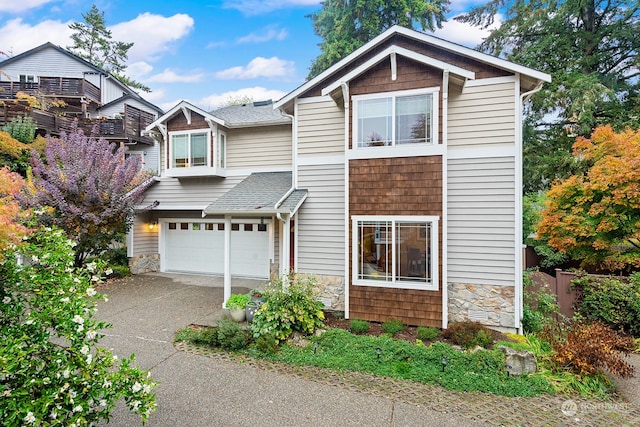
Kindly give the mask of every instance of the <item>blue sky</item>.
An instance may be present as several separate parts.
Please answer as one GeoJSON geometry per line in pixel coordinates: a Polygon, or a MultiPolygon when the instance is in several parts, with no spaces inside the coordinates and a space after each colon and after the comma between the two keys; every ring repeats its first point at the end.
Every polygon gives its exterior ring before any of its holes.
{"type": "MultiPolygon", "coordinates": [[[[94,3],[105,15],[105,19],[114,39],[134,43],[129,53],[127,75],[149,86],[153,91],[142,96],[166,110],[181,100],[187,100],[206,110],[214,109],[231,99],[250,95],[254,100],[277,99],[302,84],[312,60],[319,54],[318,44],[321,40],[313,33],[312,21],[306,16],[321,9],[320,0],[245,0],[199,1],[97,0],[93,2],[74,0],[0,0],[0,50],[4,59],[49,41],[63,47],[71,45],[69,23],[82,20],[81,14],[88,12],[94,3]]],[[[477,45],[488,32],[449,21],[435,36],[471,47],[477,45]]],[[[481,2],[477,0],[452,0],[450,18],[481,2]]]]}

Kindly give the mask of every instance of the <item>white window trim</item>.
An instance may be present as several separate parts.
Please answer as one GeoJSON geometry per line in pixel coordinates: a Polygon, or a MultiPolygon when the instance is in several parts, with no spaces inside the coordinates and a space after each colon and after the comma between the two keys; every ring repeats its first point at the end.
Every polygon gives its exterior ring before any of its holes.
{"type": "Polygon", "coordinates": [[[223,131],[218,131],[218,134],[216,146],[216,156],[215,163],[216,167],[222,169],[226,169],[227,160],[226,151],[227,153],[228,140],[227,133],[223,131]],[[224,148],[221,143],[222,137],[220,136],[224,136],[224,148]],[[224,160],[224,164],[221,164],[221,160],[224,160]]]}
{"type": "Polygon", "coordinates": [[[438,291],[439,287],[439,247],[438,243],[439,227],[439,221],[441,219],[437,216],[352,216],[352,272],[351,276],[352,284],[356,286],[387,287],[385,288],[407,289],[438,291]],[[400,281],[396,281],[396,266],[395,257],[397,256],[395,251],[396,225],[399,222],[420,222],[431,223],[433,232],[430,235],[429,247],[434,255],[431,258],[431,265],[432,277],[430,283],[416,283],[400,281]],[[391,263],[392,269],[391,276],[393,280],[389,282],[361,279],[358,278],[358,263],[359,259],[358,242],[358,223],[364,221],[384,221],[391,222],[393,230],[392,234],[393,258],[391,263]]]}
{"type": "Polygon", "coordinates": [[[212,155],[211,150],[211,132],[209,128],[205,128],[201,129],[195,129],[183,131],[177,131],[169,132],[169,170],[179,170],[201,168],[210,168],[211,166],[212,155]],[[190,156],[190,151],[191,135],[196,134],[202,134],[203,132],[206,136],[207,142],[206,141],[207,157],[206,165],[202,166],[188,166],[184,168],[179,168],[173,167],[174,160],[173,155],[173,136],[188,135],[189,137],[189,158],[190,156]]]}
{"type": "MultiPolygon", "coordinates": [[[[439,87],[424,88],[400,91],[382,92],[371,94],[355,95],[352,97],[353,109],[352,121],[353,125],[352,134],[352,150],[365,150],[370,151],[400,149],[406,146],[435,146],[439,144],[438,138],[439,128],[438,115],[439,117],[439,87]],[[358,117],[358,101],[385,98],[393,98],[418,95],[427,95],[432,94],[432,129],[431,142],[427,143],[409,144],[405,144],[389,146],[373,147],[358,147],[358,131],[357,127],[358,117]]],[[[393,130],[395,130],[395,120],[392,121],[393,130]]],[[[395,141],[395,132],[392,132],[393,137],[395,141]]],[[[395,101],[393,107],[395,113],[395,101]]]]}

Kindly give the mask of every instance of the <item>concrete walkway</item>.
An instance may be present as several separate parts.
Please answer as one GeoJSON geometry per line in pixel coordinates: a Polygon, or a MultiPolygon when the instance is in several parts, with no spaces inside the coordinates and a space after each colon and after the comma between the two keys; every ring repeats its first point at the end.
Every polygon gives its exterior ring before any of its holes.
{"type": "MultiPolygon", "coordinates": [[[[623,400],[607,403],[586,401],[558,396],[527,399],[509,398],[479,393],[460,393],[406,381],[392,380],[354,373],[331,373],[316,369],[294,368],[258,362],[229,360],[223,353],[212,353],[196,348],[176,348],[171,341],[176,330],[190,324],[213,324],[225,313],[221,308],[223,292],[221,279],[200,276],[157,274],[145,274],[110,283],[99,291],[109,296],[109,301],[99,304],[97,318],[114,324],[100,344],[123,357],[135,352],[139,366],[151,370],[153,378],[161,384],[156,389],[158,408],[147,425],[151,427],[199,426],[462,426],[503,425],[640,425],[640,408],[623,400]]],[[[128,411],[121,402],[113,413],[109,426],[140,426],[140,420],[128,411]]],[[[232,292],[246,292],[260,284],[253,281],[237,281],[232,284],[232,292]]],[[[637,397],[638,391],[629,390],[637,397]]]]}

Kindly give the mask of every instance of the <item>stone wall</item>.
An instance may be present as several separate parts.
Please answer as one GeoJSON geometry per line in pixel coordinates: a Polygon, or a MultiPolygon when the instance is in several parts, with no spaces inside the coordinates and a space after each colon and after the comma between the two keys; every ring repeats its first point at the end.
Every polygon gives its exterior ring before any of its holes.
{"type": "MultiPolygon", "coordinates": [[[[326,309],[338,311],[345,311],[344,279],[340,276],[320,275],[308,274],[312,277],[316,279],[317,285],[318,299],[324,304],[326,309]]],[[[306,274],[300,273],[301,276],[306,274]]]]}
{"type": "Polygon", "coordinates": [[[452,283],[448,285],[448,322],[477,321],[492,328],[509,331],[515,331],[515,290],[513,286],[482,285],[452,283]]]}
{"type": "Polygon", "coordinates": [[[129,267],[132,274],[140,274],[150,272],[155,272],[160,271],[160,254],[141,254],[129,258],[129,267]]]}

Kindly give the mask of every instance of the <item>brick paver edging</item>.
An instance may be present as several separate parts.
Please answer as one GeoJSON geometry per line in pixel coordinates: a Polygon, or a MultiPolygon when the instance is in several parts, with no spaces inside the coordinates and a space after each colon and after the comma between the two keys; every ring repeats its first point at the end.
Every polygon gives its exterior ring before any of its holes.
{"type": "Polygon", "coordinates": [[[234,363],[240,363],[280,374],[290,375],[328,385],[336,386],[422,407],[442,413],[453,413],[479,423],[487,423],[492,425],[521,426],[640,426],[640,409],[622,400],[603,401],[586,399],[572,396],[542,396],[522,398],[507,397],[477,392],[461,392],[411,381],[378,376],[357,372],[339,372],[311,366],[296,366],[252,358],[248,356],[231,354],[221,350],[205,346],[200,346],[185,342],[175,342],[175,349],[234,363]]]}

